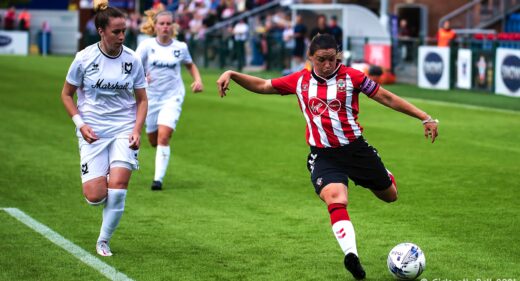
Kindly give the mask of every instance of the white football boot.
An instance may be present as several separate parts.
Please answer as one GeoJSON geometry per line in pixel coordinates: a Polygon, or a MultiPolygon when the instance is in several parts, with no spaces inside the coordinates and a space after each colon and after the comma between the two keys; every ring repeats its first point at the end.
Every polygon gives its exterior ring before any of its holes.
{"type": "Polygon", "coordinates": [[[96,244],[96,250],[99,255],[104,256],[112,256],[112,253],[108,244],[108,242],[104,241],[98,241],[96,244]]]}

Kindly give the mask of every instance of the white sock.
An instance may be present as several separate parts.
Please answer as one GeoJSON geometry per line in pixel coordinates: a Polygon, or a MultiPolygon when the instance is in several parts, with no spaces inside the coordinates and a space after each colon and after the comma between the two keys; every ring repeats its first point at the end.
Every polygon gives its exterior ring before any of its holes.
{"type": "Polygon", "coordinates": [[[109,242],[112,236],[118,225],[122,215],[124,211],[125,202],[127,191],[126,189],[114,189],[108,188],[107,194],[107,198],[105,206],[103,210],[103,220],[98,241],[105,241],[109,242]]]}
{"type": "Polygon", "coordinates": [[[158,145],[156,151],[155,168],[155,172],[154,181],[158,181],[162,182],[162,181],[164,177],[168,166],[170,155],[170,146],[166,146],[158,145]]]}
{"type": "Polygon", "coordinates": [[[354,228],[350,220],[342,220],[336,222],[332,227],[333,232],[339,244],[345,255],[349,253],[353,253],[357,256],[358,255],[357,251],[354,228]]]}

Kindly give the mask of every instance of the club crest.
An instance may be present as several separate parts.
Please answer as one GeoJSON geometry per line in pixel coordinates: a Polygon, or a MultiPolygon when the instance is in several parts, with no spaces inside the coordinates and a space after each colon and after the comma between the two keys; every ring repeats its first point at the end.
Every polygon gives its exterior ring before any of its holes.
{"type": "Polygon", "coordinates": [[[173,53],[176,58],[178,58],[180,55],[180,50],[174,50],[173,53]]]}
{"type": "Polygon", "coordinates": [[[133,63],[128,63],[124,62],[123,64],[122,62],[122,69],[123,74],[130,74],[133,67],[133,63]]]}
{"type": "Polygon", "coordinates": [[[346,91],[346,84],[344,79],[339,79],[337,82],[337,90],[338,92],[342,92],[346,91]]]}
{"type": "Polygon", "coordinates": [[[302,91],[308,91],[309,87],[309,84],[305,83],[306,84],[302,84],[301,89],[302,87],[302,91]]]}

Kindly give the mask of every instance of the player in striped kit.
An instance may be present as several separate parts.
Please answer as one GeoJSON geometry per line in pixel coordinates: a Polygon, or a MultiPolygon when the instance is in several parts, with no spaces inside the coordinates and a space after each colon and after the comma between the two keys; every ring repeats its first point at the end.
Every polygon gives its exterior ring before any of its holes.
{"type": "Polygon", "coordinates": [[[438,121],[433,119],[426,113],[408,102],[385,89],[359,71],[345,66],[337,61],[338,54],[336,40],[330,35],[316,35],[310,44],[308,57],[312,64],[312,70],[305,69],[284,77],[268,80],[232,71],[225,71],[217,81],[218,91],[223,98],[226,94],[231,79],[247,90],[261,94],[295,94],[307,124],[306,137],[310,150],[308,165],[315,191],[327,205],[334,234],[345,255],[344,264],[356,279],[363,279],[366,275],[358,257],[354,230],[346,208],[348,201],[347,187],[349,178],[355,183],[371,190],[377,197],[386,202],[397,201],[397,189],[393,175],[386,169],[376,150],[366,142],[362,135],[362,127],[357,121],[359,110],[358,95],[363,93],[372,99],[388,107],[421,120],[426,138],[430,138],[433,144],[438,134],[438,121]]]}
{"type": "Polygon", "coordinates": [[[156,37],[147,39],[140,43],[136,51],[143,63],[149,84],[147,90],[149,101],[148,115],[146,119],[146,130],[150,144],[156,148],[155,171],[154,179],[151,186],[151,190],[161,190],[163,179],[166,173],[171,152],[169,141],[180,117],[185,94],[185,90],[181,75],[181,66],[185,65],[194,81],[191,85],[192,92],[201,92],[204,87],[197,67],[193,62],[186,43],[174,39],[176,35],[176,29],[171,11],[161,11],[156,14],[152,11],[146,11],[150,20],[142,27],[142,31],[149,35],[156,35],[156,37]]]}
{"type": "Polygon", "coordinates": [[[93,1],[96,12],[95,24],[102,41],[89,46],[77,54],[69,69],[61,95],[65,108],[74,121],[79,142],[83,192],[86,200],[91,206],[104,205],[102,225],[96,245],[96,252],[103,256],[112,256],[109,242],[123,214],[128,185],[132,171],[138,169],[137,155],[140,144],[140,136],[147,110],[146,82],[143,67],[140,60],[132,50],[123,45],[126,27],[126,17],[120,10],[108,6],[108,1],[93,1]],[[77,107],[74,103],[73,97],[76,90],[78,94],[77,107]]]}

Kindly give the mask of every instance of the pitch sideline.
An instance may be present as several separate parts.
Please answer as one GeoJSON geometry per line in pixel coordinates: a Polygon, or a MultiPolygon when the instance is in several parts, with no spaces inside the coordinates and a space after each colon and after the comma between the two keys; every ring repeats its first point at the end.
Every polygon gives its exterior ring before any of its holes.
{"type": "Polygon", "coordinates": [[[503,113],[516,114],[520,114],[520,111],[505,109],[497,108],[482,106],[465,104],[461,103],[444,101],[427,99],[402,96],[402,98],[403,98],[409,101],[415,101],[427,103],[431,104],[436,105],[451,107],[457,107],[466,109],[477,110],[482,110],[498,112],[503,113]]]}
{"type": "Polygon", "coordinates": [[[8,214],[15,218],[33,230],[39,233],[52,242],[65,250],[81,261],[99,272],[104,276],[111,280],[126,281],[134,281],[123,273],[118,271],[117,270],[86,251],[43,224],[37,221],[17,208],[0,208],[8,214]]]}

